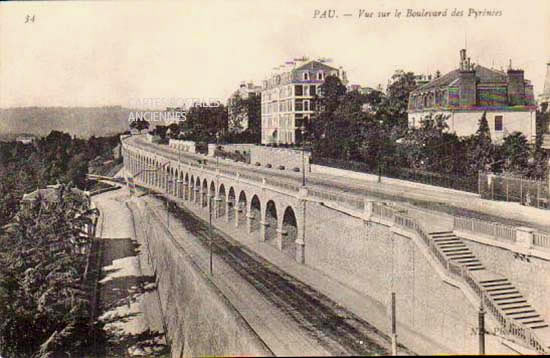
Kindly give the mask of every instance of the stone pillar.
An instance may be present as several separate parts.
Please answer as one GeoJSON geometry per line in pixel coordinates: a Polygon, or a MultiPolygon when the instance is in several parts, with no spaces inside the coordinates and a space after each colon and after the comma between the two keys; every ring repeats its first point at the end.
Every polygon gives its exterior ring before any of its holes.
{"type": "Polygon", "coordinates": [[[286,231],[281,228],[277,228],[276,233],[277,231],[276,241],[277,247],[281,252],[283,248],[283,243],[284,237],[288,234],[287,231],[286,231]]]}
{"type": "Polygon", "coordinates": [[[188,191],[189,187],[188,183],[183,182],[183,189],[182,198],[184,201],[188,201],[189,200],[188,191]]]}
{"type": "Polygon", "coordinates": [[[247,219],[247,233],[252,233],[252,222],[254,219],[254,215],[251,213],[247,213],[246,217],[247,219]]]}
{"type": "Polygon", "coordinates": [[[214,199],[213,216],[215,219],[219,218],[220,214],[219,212],[221,199],[219,196],[215,196],[214,199]]]}
{"type": "Polygon", "coordinates": [[[260,241],[262,242],[266,241],[267,228],[269,225],[270,224],[266,221],[262,221],[264,220],[260,221],[260,241]]]}
{"type": "Polygon", "coordinates": [[[301,264],[304,264],[305,262],[305,244],[303,240],[299,238],[295,241],[296,247],[296,261],[301,264]]]}
{"type": "Polygon", "coordinates": [[[240,211],[238,203],[234,206],[234,226],[237,227],[239,226],[239,215],[240,211]]]}
{"type": "Polygon", "coordinates": [[[230,205],[228,204],[230,204],[229,200],[226,200],[225,205],[225,214],[226,222],[229,223],[230,221],[230,214],[229,216],[230,209],[230,205]]]}
{"type": "Polygon", "coordinates": [[[202,205],[200,202],[202,197],[202,192],[201,194],[200,188],[196,187],[194,189],[194,198],[195,204],[199,204],[202,205]]]}
{"type": "Polygon", "coordinates": [[[521,249],[528,250],[532,248],[533,244],[534,233],[534,229],[526,227],[517,227],[516,230],[516,236],[517,240],[516,243],[521,249]]]}

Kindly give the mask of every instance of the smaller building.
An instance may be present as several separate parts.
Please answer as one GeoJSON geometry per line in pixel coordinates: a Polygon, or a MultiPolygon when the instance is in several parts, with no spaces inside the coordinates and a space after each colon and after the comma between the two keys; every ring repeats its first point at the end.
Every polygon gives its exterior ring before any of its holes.
{"type": "Polygon", "coordinates": [[[239,100],[245,100],[254,96],[261,96],[262,87],[256,85],[252,82],[247,83],[243,81],[235,92],[234,91],[227,101],[228,123],[228,130],[232,132],[241,132],[249,128],[249,114],[246,109],[244,112],[238,105],[239,100]]]}
{"type": "Polygon", "coordinates": [[[472,63],[463,48],[460,52],[459,68],[436,78],[412,91],[409,98],[408,115],[409,127],[417,127],[424,118],[429,115],[442,114],[446,116],[449,130],[460,136],[468,136],[473,134],[477,131],[480,118],[485,112],[489,124],[492,140],[497,143],[502,141],[505,136],[514,132],[522,132],[530,143],[534,143],[536,138],[536,108],[532,83],[524,78],[524,70],[512,68],[511,62],[507,72],[491,69],[472,63]]]}
{"type": "Polygon", "coordinates": [[[16,142],[18,142],[24,144],[31,144],[37,139],[33,136],[31,135],[21,135],[16,138],[16,142]]]}

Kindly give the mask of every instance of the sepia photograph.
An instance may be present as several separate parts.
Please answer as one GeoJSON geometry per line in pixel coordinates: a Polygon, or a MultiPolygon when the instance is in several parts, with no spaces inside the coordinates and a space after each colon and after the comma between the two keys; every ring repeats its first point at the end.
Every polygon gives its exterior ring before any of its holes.
{"type": "Polygon", "coordinates": [[[0,358],[134,358],[321,356],[550,355],[550,0],[142,0],[28,1],[0,1],[0,358]]]}

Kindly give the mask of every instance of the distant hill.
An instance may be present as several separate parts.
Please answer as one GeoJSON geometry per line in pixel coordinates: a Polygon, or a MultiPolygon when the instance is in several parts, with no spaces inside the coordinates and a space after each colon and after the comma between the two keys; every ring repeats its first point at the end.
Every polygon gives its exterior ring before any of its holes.
{"type": "Polygon", "coordinates": [[[128,120],[131,109],[124,108],[120,106],[106,106],[104,107],[20,107],[16,108],[0,109],[0,139],[6,140],[10,140],[21,134],[32,134],[38,136],[44,136],[48,134],[53,130],[63,131],[81,138],[87,138],[91,136],[107,136],[116,134],[128,130],[129,126],[128,120]]]}

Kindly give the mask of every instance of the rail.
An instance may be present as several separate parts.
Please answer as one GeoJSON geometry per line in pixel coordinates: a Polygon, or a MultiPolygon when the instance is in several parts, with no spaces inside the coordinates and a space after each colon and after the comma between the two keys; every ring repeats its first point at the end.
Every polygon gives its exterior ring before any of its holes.
{"type": "Polygon", "coordinates": [[[484,235],[489,236],[498,241],[512,242],[516,242],[517,239],[515,227],[504,225],[497,223],[484,221],[473,218],[460,217],[454,216],[454,230],[461,230],[484,235]]]}
{"type": "MultiPolygon", "coordinates": [[[[538,352],[547,353],[548,349],[530,328],[517,323],[513,320],[507,317],[490,295],[489,296],[485,290],[481,285],[471,274],[464,265],[460,265],[446,259],[444,255],[430,238],[428,233],[419,222],[412,218],[400,213],[395,209],[380,203],[373,203],[373,216],[385,219],[392,218],[394,225],[406,231],[412,232],[418,235],[426,245],[433,256],[454,276],[462,278],[467,284],[478,296],[488,310],[502,327],[504,332],[517,339],[538,352]]],[[[470,225],[470,228],[475,227],[473,223],[462,218],[456,218],[460,224],[466,225],[470,225]]],[[[544,235],[538,235],[537,240],[543,240],[547,244],[550,240],[550,236],[544,235]]],[[[502,231],[506,235],[510,235],[508,231],[502,231]]]]}
{"type": "Polygon", "coordinates": [[[550,234],[547,234],[539,232],[535,232],[533,236],[533,245],[536,246],[546,248],[550,248],[550,234]]]}

